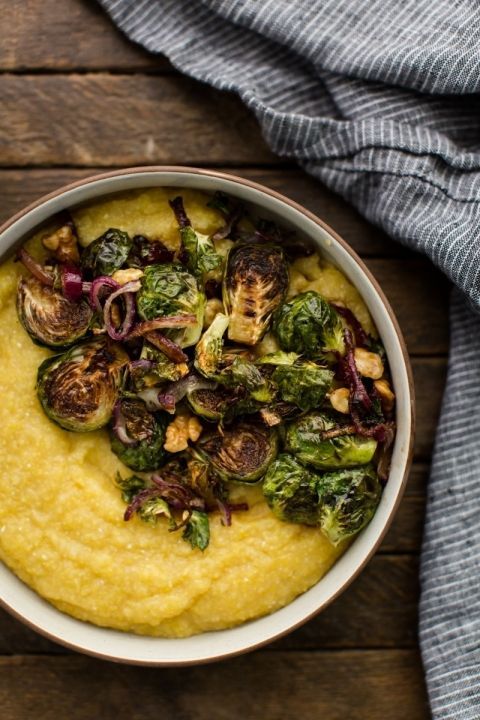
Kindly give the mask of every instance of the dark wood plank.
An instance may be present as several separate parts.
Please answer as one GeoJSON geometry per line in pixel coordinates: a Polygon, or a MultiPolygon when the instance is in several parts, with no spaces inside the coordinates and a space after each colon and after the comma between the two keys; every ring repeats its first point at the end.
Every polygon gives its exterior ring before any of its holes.
{"type": "Polygon", "coordinates": [[[160,714],[169,720],[216,720],[248,718],[252,720],[284,720],[295,717],[327,718],[331,720],[423,720],[429,719],[421,666],[417,652],[412,650],[333,652],[261,652],[209,666],[163,670],[120,666],[79,656],[49,657],[20,657],[0,659],[0,702],[3,720],[57,720],[62,717],[71,720],[90,720],[97,717],[121,720],[157,720],[160,714]]]}
{"type": "Polygon", "coordinates": [[[379,552],[386,553],[394,552],[407,553],[409,552],[416,553],[420,552],[422,540],[425,513],[426,499],[424,496],[415,496],[405,495],[402,501],[393,521],[381,546],[379,552]]]}
{"type": "Polygon", "coordinates": [[[30,165],[117,166],[160,163],[195,164],[278,163],[278,159],[267,148],[255,120],[238,98],[226,93],[221,93],[183,77],[167,77],[140,75],[111,75],[100,73],[83,75],[0,75],[0,163],[1,167],[30,165]]]}
{"type": "Polygon", "coordinates": [[[74,69],[90,69],[103,68],[127,70],[138,70],[167,69],[170,65],[162,58],[154,56],[127,40],[113,25],[95,0],[41,0],[0,0],[0,14],[3,28],[10,28],[9,32],[3,33],[0,48],[0,70],[49,70],[62,71],[74,69]]]}
{"type": "Polygon", "coordinates": [[[432,451],[444,388],[447,370],[447,363],[445,358],[427,358],[412,358],[412,365],[414,377],[416,397],[416,428],[415,455],[417,459],[429,459],[432,451]]]}
{"type": "MultiPolygon", "coordinates": [[[[333,603],[323,612],[296,631],[276,642],[273,647],[280,649],[290,649],[301,650],[327,648],[369,648],[414,647],[416,643],[416,624],[418,589],[418,561],[415,555],[377,555],[344,594],[333,603]]],[[[4,611],[0,611],[0,655],[39,653],[65,654],[69,651],[32,631],[4,611]]]]}

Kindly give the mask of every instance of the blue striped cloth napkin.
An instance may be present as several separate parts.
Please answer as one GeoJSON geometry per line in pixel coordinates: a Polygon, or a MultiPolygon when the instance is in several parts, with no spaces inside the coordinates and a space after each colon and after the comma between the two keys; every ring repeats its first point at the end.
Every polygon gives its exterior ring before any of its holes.
{"type": "Polygon", "coordinates": [[[452,339],[447,387],[438,431],[429,487],[428,509],[421,565],[420,639],[434,720],[480,720],[480,320],[477,312],[480,305],[480,6],[476,0],[231,0],[99,0],[120,28],[132,39],[153,52],[165,54],[177,69],[214,87],[235,92],[254,113],[272,150],[284,158],[295,159],[303,168],[354,204],[366,218],[385,229],[394,239],[429,256],[456,285],[451,312],[452,339]]]}

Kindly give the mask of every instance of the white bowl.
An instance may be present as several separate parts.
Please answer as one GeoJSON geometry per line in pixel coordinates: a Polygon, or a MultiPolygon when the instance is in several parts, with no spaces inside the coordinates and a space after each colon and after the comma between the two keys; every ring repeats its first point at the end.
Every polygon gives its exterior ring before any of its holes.
{"type": "Polygon", "coordinates": [[[393,312],[378,285],[360,259],[342,239],[324,223],[302,207],[268,188],[238,177],[212,171],[179,167],[148,167],[116,171],[84,179],[44,197],[15,216],[0,228],[0,261],[8,256],[38,225],[62,210],[119,191],[158,186],[188,187],[212,193],[219,190],[239,198],[263,216],[268,216],[297,231],[299,235],[310,238],[326,258],[336,264],[358,289],[367,305],[384,343],[397,396],[397,430],[389,479],[373,519],[328,573],[317,584],[280,610],[237,627],[181,639],[150,638],[99,627],[73,618],[60,612],[24,584],[4,565],[0,564],[0,603],[16,617],[43,635],[76,650],[114,661],[148,665],[183,665],[213,661],[254,649],[296,628],[324,608],[347,587],[363,568],[382,540],[392,520],[404,490],[412,455],[414,414],[412,376],[406,347],[393,312]]]}

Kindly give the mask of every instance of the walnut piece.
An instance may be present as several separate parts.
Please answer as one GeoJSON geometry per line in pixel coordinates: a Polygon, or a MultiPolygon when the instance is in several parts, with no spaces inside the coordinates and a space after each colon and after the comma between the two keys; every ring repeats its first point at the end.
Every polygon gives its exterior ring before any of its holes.
{"type": "Polygon", "coordinates": [[[126,283],[138,280],[142,277],[144,273],[141,269],[137,268],[128,268],[126,269],[120,269],[114,272],[111,277],[115,281],[121,285],[125,285],[126,283]]]}
{"type": "Polygon", "coordinates": [[[71,225],[64,225],[53,233],[42,238],[42,243],[45,248],[52,251],[59,262],[68,263],[78,263],[80,259],[76,236],[71,225]]]}
{"type": "Polygon", "coordinates": [[[354,351],[355,364],[359,372],[362,376],[376,380],[381,378],[384,371],[384,367],[380,355],[366,350],[363,348],[356,347],[354,351]]]}
{"type": "Polygon", "coordinates": [[[181,452],[187,448],[189,439],[194,442],[200,437],[203,428],[198,418],[190,415],[177,415],[166,429],[166,439],[164,445],[165,450],[172,453],[181,452]]]}
{"type": "Polygon", "coordinates": [[[344,387],[340,387],[330,393],[329,397],[332,407],[337,411],[344,414],[349,414],[349,402],[350,392],[348,388],[344,387]]]}
{"type": "Polygon", "coordinates": [[[392,390],[389,383],[386,379],[379,379],[374,382],[374,386],[380,397],[383,410],[387,413],[391,412],[393,409],[395,399],[395,395],[392,390]]]}

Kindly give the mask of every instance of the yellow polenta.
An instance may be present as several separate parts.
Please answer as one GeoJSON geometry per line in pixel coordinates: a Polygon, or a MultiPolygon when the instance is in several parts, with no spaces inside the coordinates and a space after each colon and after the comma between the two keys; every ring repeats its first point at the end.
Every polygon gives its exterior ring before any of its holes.
{"type": "MultiPolygon", "coordinates": [[[[281,608],[318,581],[344,549],[334,548],[318,529],[278,521],[269,510],[258,487],[237,486],[232,494],[236,501],[248,501],[250,511],[235,514],[231,528],[223,527],[217,514],[211,517],[211,542],[205,552],[194,550],[177,534],[150,526],[135,518],[126,524],[122,518],[125,506],[113,482],[116,472],[131,474],[111,452],[106,431],[81,434],[68,433],[50,422],[41,409],[35,393],[36,368],[51,351],[35,346],[17,320],[14,297],[21,268],[10,260],[0,268],[0,558],[26,583],[61,610],[92,623],[138,633],[163,636],[182,636],[231,626],[281,608]]],[[[117,196],[74,212],[82,244],[87,244],[111,226],[161,240],[171,247],[176,243],[177,228],[166,200],[176,194],[160,188],[117,196]]],[[[337,270],[309,257],[308,263],[297,261],[292,272],[292,292],[297,293],[312,288],[351,307],[370,331],[371,321],[359,295],[337,270]]],[[[222,223],[216,212],[206,207],[204,194],[182,190],[188,214],[200,232],[210,233],[222,223]]],[[[35,237],[28,245],[38,256],[39,240],[35,237]]]]}

